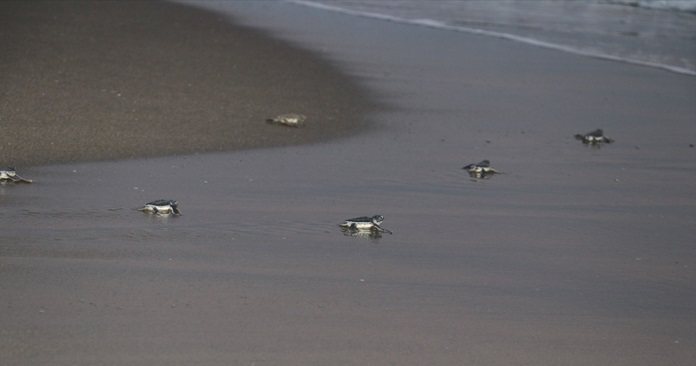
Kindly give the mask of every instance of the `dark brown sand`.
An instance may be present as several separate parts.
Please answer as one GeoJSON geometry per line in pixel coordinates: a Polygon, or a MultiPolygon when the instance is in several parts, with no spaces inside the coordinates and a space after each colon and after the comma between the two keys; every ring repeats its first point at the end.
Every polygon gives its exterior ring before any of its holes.
{"type": "Polygon", "coordinates": [[[349,80],[309,53],[272,40],[257,31],[232,26],[220,16],[180,5],[140,1],[107,2],[103,1],[2,1],[0,6],[0,165],[18,166],[254,148],[322,141],[355,132],[361,119],[355,118],[366,106],[366,101],[349,80]],[[309,116],[307,127],[296,129],[265,124],[265,118],[289,111],[309,116]]]}

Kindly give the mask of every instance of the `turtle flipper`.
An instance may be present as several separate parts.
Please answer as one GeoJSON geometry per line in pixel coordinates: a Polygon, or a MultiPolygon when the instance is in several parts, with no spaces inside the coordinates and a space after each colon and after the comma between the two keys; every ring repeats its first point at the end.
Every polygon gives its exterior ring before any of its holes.
{"type": "Polygon", "coordinates": [[[0,182],[24,183],[32,183],[32,180],[23,178],[16,173],[16,169],[13,167],[4,167],[0,169],[0,182]]]}
{"type": "Polygon", "coordinates": [[[16,174],[14,181],[14,182],[21,183],[33,183],[33,180],[29,179],[26,179],[21,177],[17,175],[16,174]]]}
{"type": "Polygon", "coordinates": [[[373,228],[374,229],[379,232],[384,232],[389,234],[393,234],[393,232],[387,229],[383,228],[379,225],[374,225],[373,228]]]}

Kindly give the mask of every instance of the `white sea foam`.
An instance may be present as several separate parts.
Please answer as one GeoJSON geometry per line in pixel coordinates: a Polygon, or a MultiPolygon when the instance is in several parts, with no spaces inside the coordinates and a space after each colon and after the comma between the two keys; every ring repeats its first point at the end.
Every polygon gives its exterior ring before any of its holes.
{"type": "Polygon", "coordinates": [[[606,2],[647,8],[649,9],[668,10],[674,10],[690,12],[696,12],[696,1],[692,0],[608,0],[606,2]]]}
{"type": "Polygon", "coordinates": [[[288,0],[296,4],[351,15],[500,38],[531,45],[586,56],[658,68],[681,74],[696,76],[696,15],[688,12],[696,11],[696,0],[615,0],[611,2],[586,1],[534,2],[497,1],[487,2],[433,1],[335,0],[288,0]],[[682,11],[665,11],[665,9],[677,9],[682,11]]]}

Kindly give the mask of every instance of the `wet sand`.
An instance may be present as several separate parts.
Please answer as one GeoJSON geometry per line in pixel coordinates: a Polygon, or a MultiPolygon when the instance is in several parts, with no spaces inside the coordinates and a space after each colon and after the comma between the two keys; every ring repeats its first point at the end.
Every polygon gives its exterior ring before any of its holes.
{"type": "Polygon", "coordinates": [[[392,23],[327,14],[287,4],[246,2],[233,5],[240,23],[271,30],[278,37],[314,49],[371,90],[385,108],[368,113],[364,121],[376,127],[369,133],[317,144],[177,156],[27,167],[22,174],[37,181],[33,185],[0,186],[0,265],[2,302],[0,353],[15,365],[92,363],[108,365],[128,364],[407,365],[440,364],[589,365],[691,365],[696,359],[694,216],[696,212],[696,168],[694,164],[694,79],[658,70],[572,56],[502,41],[392,23]],[[374,238],[344,236],[335,225],[345,218],[379,213],[387,217],[383,225],[395,234],[374,238]],[[184,214],[180,218],[150,217],[132,209],[157,197],[177,199],[184,214]],[[471,180],[460,167],[487,158],[504,174],[485,180],[471,180]],[[572,135],[601,127],[617,142],[597,149],[581,145],[572,135]]]}

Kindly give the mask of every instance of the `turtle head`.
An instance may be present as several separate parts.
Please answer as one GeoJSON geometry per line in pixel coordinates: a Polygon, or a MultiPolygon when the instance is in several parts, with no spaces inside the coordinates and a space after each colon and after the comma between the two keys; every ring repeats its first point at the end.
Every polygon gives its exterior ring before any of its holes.
{"type": "Polygon", "coordinates": [[[373,224],[378,225],[383,221],[384,221],[384,217],[381,215],[376,215],[372,217],[372,220],[373,224]]]}
{"type": "Polygon", "coordinates": [[[171,206],[173,213],[180,215],[181,213],[179,209],[178,208],[178,202],[174,200],[173,200],[169,202],[170,207],[171,206]]]}

